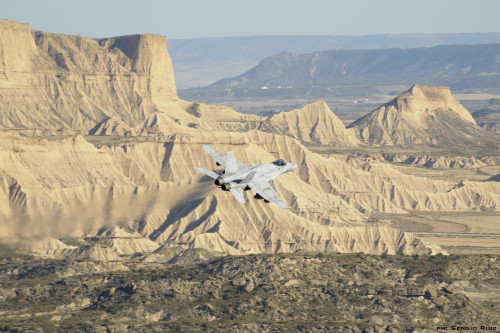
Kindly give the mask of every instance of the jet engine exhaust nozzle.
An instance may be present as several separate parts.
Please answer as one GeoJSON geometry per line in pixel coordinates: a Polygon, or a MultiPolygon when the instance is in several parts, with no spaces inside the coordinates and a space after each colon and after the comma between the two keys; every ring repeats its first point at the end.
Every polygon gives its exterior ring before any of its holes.
{"type": "Polygon", "coordinates": [[[231,184],[229,183],[226,183],[222,184],[222,190],[227,191],[229,191],[231,187],[231,184]]]}
{"type": "Polygon", "coordinates": [[[223,182],[223,178],[221,177],[217,178],[215,181],[215,185],[220,186],[222,186],[223,182]]]}

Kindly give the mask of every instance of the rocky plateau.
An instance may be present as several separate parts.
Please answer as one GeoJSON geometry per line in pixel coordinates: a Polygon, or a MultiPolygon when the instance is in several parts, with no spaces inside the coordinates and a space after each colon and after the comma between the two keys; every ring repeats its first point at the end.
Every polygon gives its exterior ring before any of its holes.
{"type": "Polygon", "coordinates": [[[483,255],[467,256],[426,256],[339,254],[305,253],[222,257],[195,264],[171,265],[136,263],[117,263],[69,259],[63,260],[23,258],[11,259],[4,252],[0,264],[0,331],[16,331],[129,332],[177,332],[275,332],[435,332],[438,327],[446,327],[493,328],[500,324],[499,285],[500,269],[498,256],[483,255]]]}

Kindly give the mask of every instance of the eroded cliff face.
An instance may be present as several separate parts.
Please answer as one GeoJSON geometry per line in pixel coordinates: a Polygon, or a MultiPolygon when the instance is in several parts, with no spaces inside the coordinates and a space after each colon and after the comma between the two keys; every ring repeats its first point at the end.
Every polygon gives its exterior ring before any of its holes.
{"type": "Polygon", "coordinates": [[[100,123],[110,118],[117,118],[129,126],[135,126],[146,120],[148,116],[154,112],[168,112],[171,105],[177,98],[172,65],[166,49],[166,38],[161,36],[147,35],[136,35],[97,40],[80,36],[62,35],[30,30],[29,25],[0,19],[0,69],[2,77],[0,88],[2,115],[0,119],[0,126],[8,128],[23,128],[49,130],[67,129],[85,133],[100,123]]]}
{"type": "MultiPolygon", "coordinates": [[[[333,252],[400,253],[438,253],[439,248],[424,244],[412,235],[382,224],[368,223],[368,217],[375,212],[404,214],[409,210],[442,211],[499,210],[500,188],[498,182],[450,182],[405,175],[384,162],[367,161],[340,155],[328,157],[312,153],[295,139],[254,130],[245,132],[193,131],[180,135],[169,141],[96,146],[79,137],[58,140],[30,139],[4,132],[0,151],[2,184],[0,194],[3,218],[2,235],[10,238],[43,236],[84,238],[93,237],[95,245],[78,250],[79,257],[88,254],[90,259],[100,254],[102,260],[115,260],[117,254],[129,254],[132,248],[145,249],[144,261],[169,261],[177,250],[202,249],[221,253],[238,254],[268,252],[287,252],[301,250],[333,252]],[[200,146],[210,142],[221,151],[233,150],[237,159],[246,164],[267,162],[280,157],[300,164],[296,172],[283,175],[273,181],[273,187],[293,209],[284,210],[252,198],[253,193],[247,191],[248,204],[236,204],[231,195],[218,189],[211,180],[196,172],[195,167],[217,168],[200,146]],[[111,234],[111,240],[102,230],[113,230],[119,228],[128,231],[111,234]]],[[[49,248],[47,252],[77,255],[70,249],[49,248]]]]}
{"type": "Polygon", "coordinates": [[[172,63],[167,51],[166,37],[154,35],[132,35],[99,40],[100,44],[111,51],[117,48],[123,52],[131,61],[131,71],[149,79],[142,94],[152,98],[157,102],[160,103],[172,100],[177,100],[173,69],[172,63]]]}
{"type": "MultiPolygon", "coordinates": [[[[499,210],[500,190],[498,182],[449,182],[405,175],[386,163],[340,155],[329,157],[312,153],[303,143],[355,146],[362,145],[351,130],[347,130],[324,102],[320,101],[300,109],[267,117],[241,114],[228,108],[178,100],[164,36],[136,35],[96,40],[79,36],[69,36],[29,30],[27,25],[0,20],[2,67],[0,86],[0,205],[0,234],[4,239],[28,239],[48,237],[45,241],[31,242],[33,252],[50,256],[71,256],[76,258],[114,261],[133,254],[143,261],[172,261],[182,253],[201,250],[213,253],[240,254],[267,252],[309,251],[426,254],[442,252],[440,248],[422,242],[412,235],[390,227],[384,223],[368,223],[369,216],[376,212],[405,214],[408,210],[499,210]],[[212,144],[223,153],[232,150],[239,161],[247,164],[268,162],[280,157],[299,165],[297,171],[278,177],[272,184],[292,210],[284,210],[252,198],[247,191],[248,204],[238,205],[231,195],[216,188],[212,180],[197,173],[196,167],[217,168],[200,147],[204,144],[212,144]],[[78,247],[61,242],[69,237],[79,240],[78,247]],[[96,135],[84,137],[77,133],[96,135]]],[[[467,117],[458,112],[456,117],[474,126],[467,117]]]]}
{"type": "Polygon", "coordinates": [[[22,73],[31,72],[34,68],[32,60],[37,56],[36,46],[33,39],[30,27],[29,25],[5,20],[0,20],[0,60],[0,71],[4,76],[1,83],[5,83],[5,75],[8,73],[18,72],[22,73]]]}
{"type": "Polygon", "coordinates": [[[180,101],[177,97],[172,64],[167,51],[165,37],[152,35],[135,35],[101,39],[93,39],[80,36],[63,35],[30,30],[29,25],[0,19],[1,38],[0,45],[1,73],[0,88],[1,126],[5,128],[34,129],[38,135],[60,133],[103,135],[154,135],[164,138],[196,128],[202,130],[249,131],[257,128],[294,137],[302,141],[324,144],[333,142],[344,145],[358,145],[359,141],[352,132],[348,131],[324,102],[317,102],[302,109],[269,117],[243,115],[225,107],[180,101]]]}
{"type": "Polygon", "coordinates": [[[283,134],[294,137],[305,143],[328,144],[332,144],[338,146],[345,146],[356,147],[361,144],[354,131],[346,129],[343,123],[331,110],[328,106],[325,101],[321,100],[314,103],[307,105],[303,108],[294,110],[287,112],[281,112],[271,116],[266,119],[260,124],[259,129],[267,132],[283,134]]]}
{"type": "Polygon", "coordinates": [[[464,108],[452,95],[448,87],[427,86],[416,84],[406,92],[349,125],[348,128],[356,130],[362,140],[371,144],[396,145],[419,144],[449,145],[457,144],[480,145],[489,135],[477,125],[469,111],[464,108]]]}

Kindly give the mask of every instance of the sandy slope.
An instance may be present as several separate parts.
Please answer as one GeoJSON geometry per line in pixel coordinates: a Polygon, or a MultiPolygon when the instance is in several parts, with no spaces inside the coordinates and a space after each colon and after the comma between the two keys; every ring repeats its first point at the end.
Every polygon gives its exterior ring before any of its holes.
{"type": "Polygon", "coordinates": [[[355,130],[363,141],[371,143],[389,145],[414,144],[423,144],[446,145],[461,144],[476,145],[481,144],[489,134],[478,126],[469,111],[464,108],[457,99],[452,96],[448,87],[442,87],[428,86],[417,84],[401,95],[347,126],[355,130]]]}
{"type": "MultiPolygon", "coordinates": [[[[369,163],[346,157],[328,158],[312,153],[297,141],[288,137],[265,133],[255,130],[242,133],[214,132],[210,133],[193,130],[193,134],[186,133],[170,142],[152,142],[97,148],[80,137],[51,141],[4,135],[0,153],[4,194],[5,218],[2,228],[2,235],[19,236],[67,236],[80,237],[97,235],[103,226],[109,228],[117,225],[150,239],[160,246],[166,244],[231,253],[245,253],[305,250],[381,253],[423,253],[431,250],[412,236],[382,225],[367,225],[365,221],[371,212],[403,213],[407,210],[445,210],[498,209],[500,200],[500,184],[496,182],[462,182],[458,184],[405,175],[385,163],[374,161],[369,163]],[[215,167],[214,162],[201,150],[201,143],[212,142],[221,152],[231,148],[243,163],[257,163],[273,160],[278,156],[300,164],[296,172],[279,177],[272,183],[292,209],[284,210],[251,198],[246,205],[237,204],[229,193],[218,190],[211,181],[196,172],[195,166],[215,167]]],[[[117,235],[114,239],[124,238],[128,241],[114,240],[109,246],[120,254],[130,254],[130,238],[117,235]]]]}
{"type": "Polygon", "coordinates": [[[219,253],[239,254],[307,250],[334,252],[403,253],[436,253],[442,251],[437,247],[424,244],[412,235],[379,223],[368,223],[371,213],[404,213],[408,210],[464,211],[499,208],[500,186],[498,182],[465,182],[455,183],[405,175],[387,163],[341,155],[329,157],[312,153],[302,143],[331,144],[354,147],[362,144],[351,130],[347,130],[325,103],[320,101],[300,109],[267,117],[240,114],[226,107],[178,101],[164,37],[137,35],[98,40],[30,31],[29,26],[0,20],[0,31],[5,37],[1,55],[5,58],[4,77],[0,90],[2,111],[0,141],[0,229],[3,240],[39,238],[76,239],[80,247],[71,250],[58,243],[35,243],[33,251],[50,255],[67,255],[82,259],[114,261],[136,253],[142,261],[167,261],[185,251],[201,249],[219,253]],[[196,167],[215,168],[214,162],[200,147],[209,143],[222,152],[232,150],[239,161],[248,164],[269,162],[279,157],[300,165],[295,172],[280,176],[272,184],[292,209],[284,210],[252,198],[252,193],[247,193],[248,203],[240,206],[229,193],[218,190],[208,178],[196,172],[196,167]],[[76,133],[123,135],[127,137],[100,137],[101,143],[92,144],[76,133]],[[28,52],[29,57],[12,60],[19,52],[28,52]],[[24,42],[7,44],[16,37],[24,42]]]}

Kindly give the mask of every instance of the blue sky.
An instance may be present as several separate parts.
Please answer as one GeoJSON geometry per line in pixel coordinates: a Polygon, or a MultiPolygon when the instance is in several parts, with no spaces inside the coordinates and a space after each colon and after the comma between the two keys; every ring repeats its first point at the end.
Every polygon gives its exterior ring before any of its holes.
{"type": "Polygon", "coordinates": [[[166,36],[172,39],[206,37],[279,35],[350,35],[420,33],[500,32],[500,0],[420,0],[416,1],[394,0],[346,0],[342,1],[330,0],[254,0],[250,1],[224,0],[162,0],[85,0],[81,1],[61,0],[5,0],[0,3],[0,18],[31,24],[32,29],[67,34],[78,34],[90,37],[108,37],[120,35],[142,33],[152,33],[166,36]]]}

